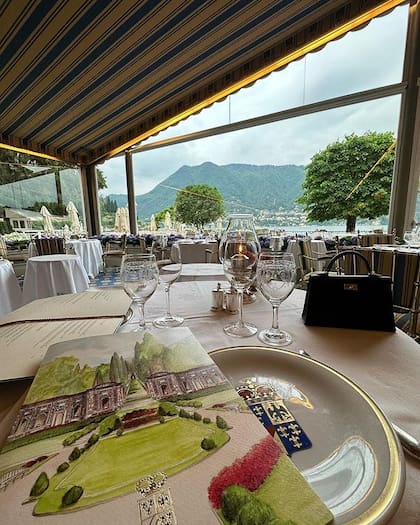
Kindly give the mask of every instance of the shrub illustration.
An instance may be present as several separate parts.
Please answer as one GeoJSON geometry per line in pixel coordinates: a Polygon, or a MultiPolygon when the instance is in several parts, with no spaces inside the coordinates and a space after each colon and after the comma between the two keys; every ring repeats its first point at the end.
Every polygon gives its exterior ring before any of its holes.
{"type": "Polygon", "coordinates": [[[217,427],[223,430],[226,430],[228,427],[228,425],[226,421],[221,416],[217,415],[216,418],[216,423],[217,427]]]}
{"type": "Polygon", "coordinates": [[[63,472],[69,468],[69,463],[67,462],[62,462],[57,468],[57,472],[59,473],[63,472]]]}
{"type": "Polygon", "coordinates": [[[228,520],[232,522],[236,520],[240,510],[245,504],[251,500],[252,496],[250,491],[239,485],[231,485],[224,490],[222,494],[221,503],[221,509],[224,517],[228,520]]]}
{"type": "Polygon", "coordinates": [[[41,472],[34,484],[30,492],[30,496],[33,497],[37,497],[41,495],[48,488],[49,484],[49,479],[46,473],[45,472],[41,472]]]}
{"type": "Polygon", "coordinates": [[[237,521],[237,525],[265,525],[272,522],[270,521],[275,518],[275,514],[269,505],[263,502],[257,498],[253,498],[242,507],[239,513],[237,521]]]}
{"type": "Polygon", "coordinates": [[[255,491],[264,481],[270,473],[282,452],[280,448],[275,442],[270,435],[268,435],[252,447],[250,451],[241,458],[238,459],[231,465],[222,469],[212,480],[209,486],[208,491],[209,499],[215,509],[219,509],[221,507],[223,491],[229,486],[237,484],[251,491],[255,491]]]}
{"type": "Polygon", "coordinates": [[[62,504],[63,506],[67,506],[73,504],[79,500],[83,493],[83,488],[77,485],[73,486],[63,495],[62,500],[62,504]]]}
{"type": "Polygon", "coordinates": [[[80,449],[77,447],[75,447],[70,454],[68,459],[70,460],[68,461],[74,461],[80,457],[81,453],[80,449]]]}
{"type": "Polygon", "coordinates": [[[211,450],[215,448],[216,446],[216,445],[213,439],[209,438],[204,438],[201,442],[201,448],[204,450],[211,450]]]}

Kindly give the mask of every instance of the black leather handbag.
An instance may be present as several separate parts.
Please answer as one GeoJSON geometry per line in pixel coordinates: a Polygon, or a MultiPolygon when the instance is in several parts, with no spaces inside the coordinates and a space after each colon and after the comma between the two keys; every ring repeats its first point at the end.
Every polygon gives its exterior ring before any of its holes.
{"type": "Polygon", "coordinates": [[[340,253],[331,259],[325,272],[310,275],[302,315],[305,325],[387,331],[395,331],[395,324],[393,312],[392,289],[392,278],[373,273],[368,260],[358,252],[346,250],[340,253]],[[329,273],[333,267],[335,262],[346,255],[351,255],[363,259],[368,271],[368,275],[341,275],[333,273],[329,273]]]}

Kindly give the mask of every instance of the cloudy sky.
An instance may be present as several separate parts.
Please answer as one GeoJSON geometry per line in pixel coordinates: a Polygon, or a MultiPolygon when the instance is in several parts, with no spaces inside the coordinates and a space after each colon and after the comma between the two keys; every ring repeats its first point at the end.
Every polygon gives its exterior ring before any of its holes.
{"type": "MultiPolygon", "coordinates": [[[[362,30],[351,32],[339,40],[330,43],[320,52],[314,53],[257,82],[251,87],[242,90],[228,99],[209,108],[149,140],[150,142],[291,108],[329,98],[399,82],[401,78],[408,8],[406,4],[395,9],[388,15],[374,20],[362,30]]],[[[266,164],[307,164],[315,153],[351,133],[362,134],[367,131],[397,131],[400,97],[389,97],[384,99],[305,116],[209,138],[133,155],[136,194],[145,194],[183,165],[198,165],[209,160],[220,165],[233,163],[266,164]]],[[[124,157],[115,157],[98,166],[106,176],[108,187],[105,193],[126,193],[124,157]]]]}

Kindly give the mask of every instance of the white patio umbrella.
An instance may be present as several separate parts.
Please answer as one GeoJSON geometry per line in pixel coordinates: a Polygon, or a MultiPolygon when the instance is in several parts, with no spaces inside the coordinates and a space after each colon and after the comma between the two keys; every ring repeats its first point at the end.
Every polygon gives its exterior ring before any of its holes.
{"type": "Polygon", "coordinates": [[[130,232],[129,213],[128,207],[124,207],[126,208],[121,208],[121,222],[120,231],[124,233],[128,233],[130,232]]]}
{"type": "Polygon", "coordinates": [[[223,218],[219,217],[216,222],[216,229],[219,235],[222,233],[223,226],[222,221],[222,219],[223,218]]]}
{"type": "Polygon", "coordinates": [[[70,227],[72,232],[77,234],[80,233],[81,228],[78,213],[78,211],[76,207],[72,201],[70,201],[67,206],[66,209],[70,222],[70,227]]]}
{"type": "Polygon", "coordinates": [[[121,208],[117,208],[115,215],[114,228],[114,229],[116,232],[120,232],[121,230],[121,208]]]}
{"type": "Polygon", "coordinates": [[[172,229],[172,222],[171,217],[169,212],[167,211],[165,215],[164,224],[164,229],[167,231],[171,231],[172,229]]]}
{"type": "Polygon", "coordinates": [[[42,206],[40,210],[40,214],[42,215],[43,221],[43,230],[49,233],[54,233],[54,227],[52,223],[51,213],[49,211],[45,206],[42,206]]]}
{"type": "Polygon", "coordinates": [[[157,231],[157,227],[156,223],[155,216],[154,214],[151,215],[150,224],[150,230],[151,232],[155,232],[157,231]]]}

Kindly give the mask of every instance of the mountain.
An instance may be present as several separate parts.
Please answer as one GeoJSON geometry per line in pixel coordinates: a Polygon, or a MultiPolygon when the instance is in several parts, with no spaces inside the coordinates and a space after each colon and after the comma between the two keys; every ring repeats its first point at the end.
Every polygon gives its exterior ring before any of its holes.
{"type": "MultiPolygon", "coordinates": [[[[136,196],[137,209],[139,218],[146,219],[152,214],[156,213],[174,204],[177,190],[191,184],[205,184],[218,188],[224,198],[226,210],[230,212],[243,212],[261,210],[270,210],[277,211],[281,209],[290,210],[295,207],[295,200],[302,192],[302,186],[305,176],[304,167],[295,165],[284,165],[280,166],[270,165],[231,164],[220,166],[210,162],[206,162],[198,166],[183,166],[146,194],[136,196]]],[[[125,206],[127,202],[127,195],[112,194],[108,196],[117,202],[118,206],[125,206]]]]}

